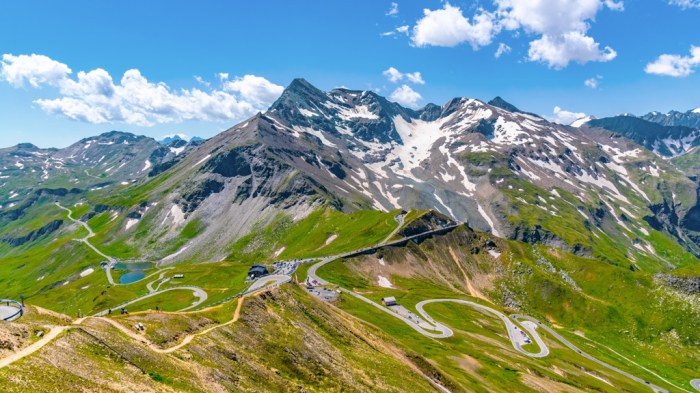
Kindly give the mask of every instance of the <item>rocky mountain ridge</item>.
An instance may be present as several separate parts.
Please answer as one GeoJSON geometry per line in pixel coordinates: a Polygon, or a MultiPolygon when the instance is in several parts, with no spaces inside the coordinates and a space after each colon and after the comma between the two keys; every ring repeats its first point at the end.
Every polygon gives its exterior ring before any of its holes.
{"type": "Polygon", "coordinates": [[[134,136],[115,132],[84,140],[68,148],[53,152],[52,157],[104,169],[100,177],[111,179],[119,168],[127,177],[122,182],[136,191],[144,187],[149,191],[131,207],[120,207],[131,216],[120,236],[134,237],[142,220],[155,228],[131,241],[155,243],[177,237],[184,226],[195,222],[203,228],[198,238],[210,240],[206,245],[194,239],[181,257],[201,253],[214,260],[222,259],[227,244],[283,214],[299,220],[320,207],[331,207],[340,211],[414,209],[434,210],[496,236],[553,245],[587,256],[603,242],[625,243],[624,258],[634,261],[639,254],[673,267],[674,262],[656,252],[651,231],[663,231],[689,250],[698,250],[700,227],[695,212],[698,198],[697,185],[669,163],[638,144],[591,122],[580,128],[559,125],[520,110],[498,97],[489,104],[476,99],[454,98],[441,106],[430,104],[418,110],[407,109],[370,91],[339,89],[323,92],[304,80],[296,78],[268,110],[204,142],[182,146],[164,146],[151,139],[141,139],[139,151],[120,163],[125,155],[106,155],[107,150],[129,145],[134,136]],[[150,186],[148,175],[161,179],[150,186]]]}
{"type": "Polygon", "coordinates": [[[586,254],[602,234],[627,243],[632,260],[635,254],[656,255],[653,245],[647,239],[651,230],[664,231],[691,250],[697,247],[692,235],[694,219],[686,214],[697,202],[696,184],[642,146],[601,128],[561,126],[527,113],[510,111],[502,99],[494,106],[475,99],[456,98],[440,106],[430,104],[419,110],[406,109],[372,92],[340,89],[323,92],[300,78],[292,83],[269,109],[203,143],[176,166],[161,190],[169,190],[160,213],[166,224],[181,211],[186,220],[199,219],[207,223],[208,236],[228,240],[245,234],[251,227],[268,222],[280,212],[300,219],[317,207],[327,205],[343,211],[365,210],[433,209],[480,230],[503,237],[555,245],[586,254]],[[560,227],[563,221],[581,229],[573,233],[560,227]],[[225,223],[236,222],[235,229],[225,223]]]}

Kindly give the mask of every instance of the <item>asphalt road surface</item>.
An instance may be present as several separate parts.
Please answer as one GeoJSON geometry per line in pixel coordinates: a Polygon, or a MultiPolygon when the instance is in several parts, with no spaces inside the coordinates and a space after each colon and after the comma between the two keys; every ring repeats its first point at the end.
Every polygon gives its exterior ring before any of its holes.
{"type": "Polygon", "coordinates": [[[270,275],[261,277],[255,281],[253,283],[248,289],[245,293],[250,293],[269,287],[282,284],[291,281],[291,277],[288,275],[274,275],[270,275]]]}
{"type": "Polygon", "coordinates": [[[88,232],[88,236],[77,240],[85,244],[95,252],[107,260],[108,264],[104,268],[108,281],[111,285],[115,285],[114,281],[111,274],[111,268],[117,263],[116,259],[112,257],[107,255],[102,252],[89,242],[89,239],[95,236],[95,234],[89,225],[86,223],[74,218],[72,215],[72,211],[56,202],[56,206],[68,212],[68,219],[84,227],[88,232]]]}
{"type": "Polygon", "coordinates": [[[695,379],[690,381],[691,386],[697,390],[700,391],[700,379],[695,379]]]}
{"type": "Polygon", "coordinates": [[[522,346],[529,344],[525,339],[527,335],[523,329],[515,324],[513,321],[504,314],[492,308],[480,304],[465,300],[459,299],[433,299],[420,302],[415,306],[419,314],[430,321],[434,321],[424,309],[426,304],[445,302],[454,303],[466,305],[496,316],[504,323],[510,340],[515,349],[525,355],[538,358],[545,357],[550,353],[548,348],[534,329],[525,328],[530,334],[530,341],[534,338],[541,350],[537,353],[532,353],[523,349],[522,346]]]}
{"type": "MultiPolygon", "coordinates": [[[[581,350],[550,328],[534,318],[522,315],[514,315],[509,318],[494,309],[475,303],[459,299],[433,299],[420,302],[416,307],[419,313],[431,324],[435,327],[435,331],[428,331],[419,326],[414,322],[358,294],[343,288],[339,288],[342,292],[350,295],[378,309],[404,321],[407,325],[425,336],[435,338],[445,338],[453,335],[452,330],[446,325],[436,322],[424,311],[423,306],[430,303],[441,302],[452,302],[465,304],[493,314],[500,318],[506,326],[510,340],[516,350],[528,356],[535,357],[546,357],[549,353],[549,349],[537,333],[536,328],[544,329],[563,344],[588,359],[608,369],[646,386],[657,392],[667,392],[669,391],[597,359],[581,350]],[[523,328],[537,343],[540,349],[539,353],[533,354],[522,349],[523,339],[526,334],[512,322],[520,320],[532,322],[523,324],[523,328]]],[[[318,285],[329,285],[329,282],[318,277],[317,270],[321,267],[337,259],[376,248],[398,244],[416,238],[438,232],[445,229],[431,231],[403,239],[335,256],[325,257],[308,269],[307,281],[318,285]]],[[[700,391],[700,380],[694,380],[690,383],[700,391]]],[[[454,226],[464,225],[460,223],[454,226]]]]}
{"type": "Polygon", "coordinates": [[[604,367],[639,383],[647,386],[651,389],[657,392],[669,392],[669,391],[658,386],[652,384],[648,381],[633,375],[625,371],[621,370],[594,357],[585,352],[570,342],[548,326],[534,318],[523,315],[515,314],[510,317],[516,320],[524,320],[533,322],[542,329],[546,330],[551,335],[567,347],[572,350],[591,361],[592,361],[604,367]]]}
{"type": "MultiPolygon", "coordinates": [[[[185,311],[189,310],[205,302],[208,297],[207,293],[199,287],[189,286],[183,286],[181,287],[175,287],[153,292],[150,293],[122,304],[111,308],[114,312],[118,312],[121,308],[125,308],[130,305],[145,299],[167,292],[177,290],[191,290],[195,296],[199,299],[191,305],[178,311],[178,312],[185,311]]],[[[94,315],[95,317],[99,317],[104,316],[108,314],[108,310],[104,310],[94,315]]]]}

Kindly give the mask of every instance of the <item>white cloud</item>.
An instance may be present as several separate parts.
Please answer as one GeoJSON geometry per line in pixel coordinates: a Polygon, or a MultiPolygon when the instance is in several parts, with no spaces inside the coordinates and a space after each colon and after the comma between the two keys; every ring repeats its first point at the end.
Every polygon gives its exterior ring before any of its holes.
{"type": "Polygon", "coordinates": [[[15,56],[11,54],[3,54],[0,66],[0,77],[14,87],[22,87],[26,83],[35,88],[44,85],[56,85],[62,80],[66,78],[72,71],[67,65],[53,60],[46,56],[36,54],[15,56]]]}
{"type": "Polygon", "coordinates": [[[399,12],[399,7],[398,3],[392,1],[390,9],[386,14],[388,16],[393,16],[398,14],[399,12]]]}
{"type": "Polygon", "coordinates": [[[417,92],[407,85],[404,84],[392,92],[389,98],[393,101],[407,107],[413,108],[417,108],[419,103],[422,99],[422,96],[417,92]]]}
{"type": "MultiPolygon", "coordinates": [[[[527,57],[531,61],[542,62],[552,68],[559,69],[566,67],[572,62],[585,63],[594,61],[605,62],[614,59],[618,53],[607,45],[603,47],[591,37],[587,33],[598,12],[605,8],[616,11],[625,10],[623,1],[607,0],[492,0],[495,7],[491,12],[480,7],[471,19],[465,16],[459,8],[445,2],[442,9],[433,10],[425,9],[423,17],[416,22],[411,37],[413,46],[438,46],[451,47],[468,42],[475,50],[483,46],[489,45],[501,31],[508,30],[518,35],[522,31],[535,36],[531,42],[527,57]]],[[[497,57],[506,53],[499,48],[497,57]]]]}
{"type": "Polygon", "coordinates": [[[568,125],[579,119],[586,117],[586,114],[581,112],[574,112],[568,111],[563,109],[558,106],[555,106],[553,112],[553,116],[548,117],[548,120],[559,124],[568,125]]]}
{"type": "Polygon", "coordinates": [[[460,8],[445,2],[443,9],[434,10],[424,9],[424,15],[413,28],[412,40],[413,44],[420,47],[425,46],[432,46],[453,47],[463,43],[469,43],[474,49],[491,44],[493,36],[499,31],[493,14],[481,10],[473,17],[471,22],[463,14],[460,8]]]}
{"type": "Polygon", "coordinates": [[[422,85],[426,83],[424,81],[420,72],[414,72],[412,73],[406,73],[405,75],[407,79],[408,80],[413,83],[422,85]]]}
{"type": "Polygon", "coordinates": [[[396,83],[405,79],[412,83],[417,84],[423,85],[425,83],[420,72],[407,73],[403,73],[393,67],[391,67],[384,71],[383,70],[383,74],[391,83],[396,83]]]}
{"type": "Polygon", "coordinates": [[[602,51],[599,47],[599,44],[592,38],[580,32],[572,31],[559,36],[554,36],[544,35],[539,39],[531,42],[528,54],[529,60],[543,62],[552,68],[557,69],[565,68],[570,62],[574,61],[583,64],[593,61],[606,62],[613,60],[617,55],[616,51],[607,46],[602,51]]]}
{"type": "Polygon", "coordinates": [[[205,86],[209,87],[211,84],[211,83],[205,80],[200,76],[199,75],[195,75],[194,78],[197,82],[205,86]]]}
{"type": "Polygon", "coordinates": [[[570,31],[584,32],[588,30],[590,21],[594,20],[598,11],[604,7],[621,10],[623,6],[622,2],[614,2],[602,0],[542,0],[538,1],[524,0],[494,0],[503,24],[507,29],[512,30],[523,28],[529,33],[555,35],[562,35],[570,31]]]}
{"type": "Polygon", "coordinates": [[[403,78],[403,74],[395,68],[394,67],[390,67],[390,68],[384,71],[383,70],[383,75],[390,81],[394,83],[398,82],[399,81],[403,78]]]}
{"type": "Polygon", "coordinates": [[[168,134],[161,137],[160,140],[163,140],[169,138],[173,138],[178,137],[183,140],[188,141],[192,138],[191,137],[183,133],[175,133],[173,134],[168,134]]]}
{"type": "Polygon", "coordinates": [[[600,44],[587,34],[591,22],[595,20],[595,16],[602,8],[606,7],[613,10],[620,11],[624,9],[624,3],[610,0],[573,0],[569,1],[551,0],[532,1],[528,0],[494,0],[498,7],[498,13],[504,28],[510,30],[523,29],[525,32],[541,36],[530,42],[530,47],[527,58],[531,61],[543,62],[552,68],[559,69],[566,67],[571,61],[583,64],[591,61],[606,62],[615,58],[617,54],[611,47],[600,48],[600,44]]]}
{"type": "Polygon", "coordinates": [[[224,83],[224,90],[239,93],[242,99],[246,101],[251,102],[254,106],[261,107],[267,106],[280,96],[284,89],[283,87],[272,83],[265,78],[253,75],[245,75],[244,77],[235,79],[224,83]]]}
{"type": "Polygon", "coordinates": [[[27,83],[36,88],[47,86],[55,87],[59,96],[55,98],[43,98],[33,101],[47,113],[61,115],[74,120],[95,123],[120,122],[144,126],[190,120],[221,121],[245,118],[267,107],[284,89],[260,77],[249,75],[225,83],[225,89],[209,89],[205,91],[196,88],[175,90],[162,82],[150,82],[136,69],[127,70],[117,84],[108,72],[100,68],[86,72],[81,71],[73,78],[71,69],[66,65],[41,55],[19,56],[3,55],[0,78],[18,88],[27,83]]]}
{"type": "Polygon", "coordinates": [[[597,89],[599,86],[600,82],[603,78],[602,76],[598,75],[597,76],[587,79],[584,81],[584,85],[589,88],[593,89],[597,89]]]}
{"type": "Polygon", "coordinates": [[[606,0],[604,2],[606,6],[607,7],[612,10],[617,11],[624,11],[624,1],[606,0]]]}
{"type": "Polygon", "coordinates": [[[494,55],[496,58],[500,58],[502,55],[507,54],[511,52],[511,47],[504,43],[499,43],[499,45],[494,55]]]}
{"type": "Polygon", "coordinates": [[[669,0],[669,4],[678,6],[682,8],[683,9],[695,8],[700,9],[700,0],[669,0]]]}
{"type": "Polygon", "coordinates": [[[393,36],[398,33],[399,34],[409,35],[409,27],[408,25],[404,25],[398,27],[391,31],[381,33],[381,36],[393,36]]]}
{"type": "Polygon", "coordinates": [[[230,73],[220,72],[216,74],[217,78],[222,82],[229,79],[229,74],[230,73]]]}
{"type": "Polygon", "coordinates": [[[655,61],[646,65],[645,69],[645,73],[675,77],[686,77],[693,73],[695,68],[700,66],[700,47],[696,46],[691,46],[690,52],[690,56],[685,56],[665,54],[660,55],[655,61]]]}

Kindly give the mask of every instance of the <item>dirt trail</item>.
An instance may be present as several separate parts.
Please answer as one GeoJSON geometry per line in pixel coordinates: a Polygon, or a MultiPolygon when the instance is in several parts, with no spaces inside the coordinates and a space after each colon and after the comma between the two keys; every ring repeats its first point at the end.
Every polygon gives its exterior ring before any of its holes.
{"type": "Polygon", "coordinates": [[[186,336],[181,343],[166,349],[162,349],[145,337],[112,319],[103,317],[85,317],[77,319],[71,325],[50,327],[50,331],[38,341],[23,349],[11,355],[0,360],[0,369],[5,367],[23,358],[33,354],[51,342],[66,330],[76,328],[89,318],[97,319],[108,323],[119,330],[127,336],[144,344],[155,352],[164,354],[171,353],[189,344],[195,337],[206,334],[214,330],[234,323],[239,320],[243,304],[245,297],[240,297],[235,311],[232,320],[212,327],[197,333],[186,336]]]}
{"type": "Polygon", "coordinates": [[[52,341],[59,335],[66,330],[72,328],[72,326],[53,326],[47,334],[43,336],[40,340],[21,350],[7,357],[0,360],[0,369],[5,367],[19,360],[36,352],[52,341]]]}
{"type": "Polygon", "coordinates": [[[238,303],[235,312],[234,311],[233,322],[234,322],[238,321],[242,307],[244,299],[244,297],[240,297],[238,301],[238,303]]]}
{"type": "MultiPolygon", "coordinates": [[[[55,326],[44,326],[51,330],[38,341],[19,351],[11,355],[0,360],[0,369],[5,367],[27,356],[31,355],[41,349],[52,341],[65,331],[76,327],[81,324],[88,317],[85,317],[74,320],[71,325],[55,326]]],[[[51,314],[56,314],[52,312],[53,311],[42,309],[38,307],[39,312],[45,312],[51,314]]]]}
{"type": "Polygon", "coordinates": [[[195,337],[206,334],[214,330],[234,323],[238,321],[244,300],[244,297],[240,297],[235,311],[231,320],[222,324],[217,325],[199,332],[185,336],[182,342],[172,347],[164,349],[159,347],[145,337],[139,334],[111,319],[100,317],[95,319],[99,319],[109,323],[130,337],[141,342],[146,345],[155,352],[160,353],[165,353],[165,354],[174,352],[189,344],[195,337]]]}

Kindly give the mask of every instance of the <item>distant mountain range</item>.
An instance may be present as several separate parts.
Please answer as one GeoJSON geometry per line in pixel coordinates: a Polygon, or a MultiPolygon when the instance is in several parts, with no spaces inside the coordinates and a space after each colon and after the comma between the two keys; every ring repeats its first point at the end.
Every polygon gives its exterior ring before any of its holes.
{"type": "Polygon", "coordinates": [[[636,117],[628,114],[612,117],[597,119],[591,117],[578,120],[571,125],[577,127],[585,126],[603,128],[635,141],[662,157],[677,157],[689,152],[700,143],[700,108],[683,113],[675,111],[664,114],[653,112],[640,117],[636,117]]]}
{"type": "Polygon", "coordinates": [[[651,112],[641,117],[642,119],[654,122],[666,126],[680,126],[692,128],[700,128],[700,108],[699,108],[685,112],[671,111],[665,114],[657,112],[651,112]]]}
{"type": "Polygon", "coordinates": [[[178,134],[173,134],[175,135],[165,137],[158,142],[164,145],[179,145],[177,146],[183,145],[189,143],[197,144],[203,142],[205,139],[198,137],[184,138],[178,134]]]}
{"type": "Polygon", "coordinates": [[[173,165],[201,142],[187,142],[180,140],[172,140],[170,144],[163,145],[151,138],[118,131],[111,131],[95,137],[86,138],[63,149],[50,148],[42,149],[27,143],[8,148],[0,149],[0,194],[6,195],[4,205],[13,205],[37,188],[74,188],[86,191],[97,189],[116,184],[129,184],[143,177],[154,176],[173,165]]]}

